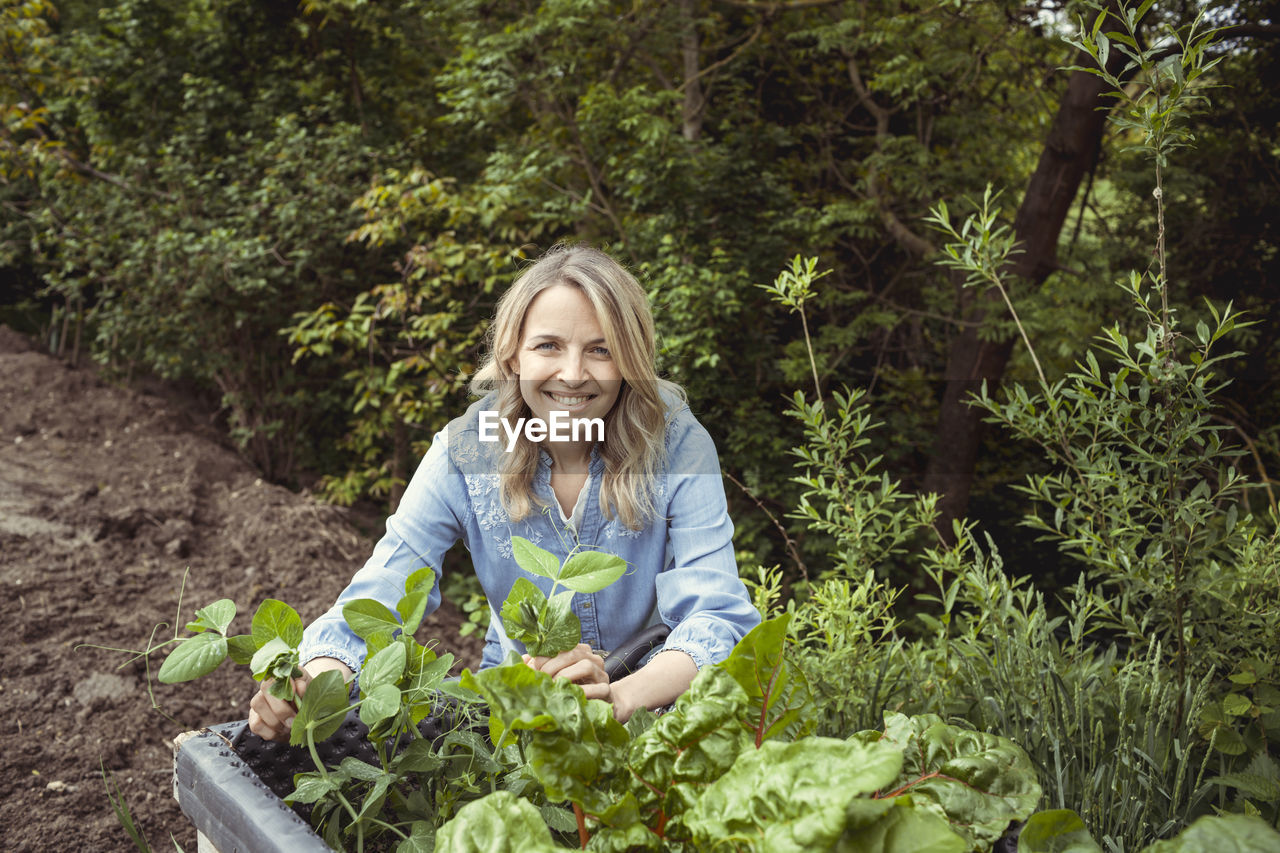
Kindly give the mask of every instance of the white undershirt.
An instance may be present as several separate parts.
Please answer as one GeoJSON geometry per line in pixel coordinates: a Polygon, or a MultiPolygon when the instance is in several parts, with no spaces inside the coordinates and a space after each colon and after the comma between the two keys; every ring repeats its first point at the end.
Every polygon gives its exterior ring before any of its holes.
{"type": "Polygon", "coordinates": [[[581,526],[590,488],[594,475],[589,473],[588,477],[584,482],[577,496],[571,515],[566,516],[559,500],[554,501],[557,511],[563,524],[567,527],[576,535],[581,526]]]}

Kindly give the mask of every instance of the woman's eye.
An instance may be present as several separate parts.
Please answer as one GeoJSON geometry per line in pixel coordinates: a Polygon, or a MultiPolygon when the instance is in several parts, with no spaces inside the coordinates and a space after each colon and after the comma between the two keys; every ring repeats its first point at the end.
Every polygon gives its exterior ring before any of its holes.
{"type": "Polygon", "coordinates": [[[592,352],[597,355],[604,357],[610,357],[611,354],[609,349],[606,347],[601,346],[593,348],[592,352]]]}
{"type": "Polygon", "coordinates": [[[543,343],[536,344],[533,349],[536,351],[548,351],[555,348],[555,344],[552,342],[541,342],[543,343]]]}

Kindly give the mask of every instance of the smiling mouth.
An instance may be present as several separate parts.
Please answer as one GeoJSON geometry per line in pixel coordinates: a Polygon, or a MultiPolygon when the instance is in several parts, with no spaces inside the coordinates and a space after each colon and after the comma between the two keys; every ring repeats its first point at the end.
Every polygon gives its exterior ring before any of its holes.
{"type": "Polygon", "coordinates": [[[598,396],[594,394],[584,395],[567,395],[554,392],[543,392],[555,402],[562,406],[571,407],[580,405],[598,396]]]}

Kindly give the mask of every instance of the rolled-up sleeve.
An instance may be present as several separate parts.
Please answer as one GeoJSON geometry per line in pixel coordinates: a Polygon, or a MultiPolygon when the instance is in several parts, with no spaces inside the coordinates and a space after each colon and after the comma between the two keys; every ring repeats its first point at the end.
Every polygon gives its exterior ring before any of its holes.
{"type": "Polygon", "coordinates": [[[672,630],[663,648],[684,651],[700,668],[725,660],[740,639],[761,621],[738,572],[732,538],[734,527],[729,515],[715,446],[705,429],[688,415],[668,449],[667,496],[667,566],[656,578],[659,615],[672,630]]]}
{"type": "Polygon", "coordinates": [[[365,564],[355,575],[330,609],[306,628],[300,652],[303,662],[319,657],[333,657],[358,672],[365,656],[365,642],[349,629],[342,614],[344,605],[359,599],[375,599],[393,610],[404,593],[404,582],[411,573],[425,566],[430,567],[436,575],[426,612],[432,613],[440,604],[439,580],[444,553],[463,535],[462,515],[465,505],[465,489],[462,478],[450,458],[447,433],[438,433],[407,487],[396,511],[387,521],[385,532],[365,564]]]}

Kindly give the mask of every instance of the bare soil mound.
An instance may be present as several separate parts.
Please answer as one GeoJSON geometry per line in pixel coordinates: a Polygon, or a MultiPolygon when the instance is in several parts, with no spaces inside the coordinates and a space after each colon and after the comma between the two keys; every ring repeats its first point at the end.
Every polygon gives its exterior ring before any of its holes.
{"type": "MultiPolygon", "coordinates": [[[[25,338],[0,325],[0,593],[5,611],[0,628],[0,813],[4,850],[133,850],[110,807],[99,770],[100,763],[114,774],[142,829],[156,851],[172,849],[171,837],[187,851],[196,850],[195,833],[171,797],[172,738],[182,731],[244,717],[255,686],[243,668],[225,667],[206,679],[186,685],[151,685],[155,700],[172,721],[153,709],[145,665],[140,661],[118,668],[128,655],[80,647],[84,643],[141,650],[157,623],[169,623],[156,637],[171,636],[183,574],[188,571],[180,624],[188,621],[194,608],[226,596],[241,609],[234,630],[248,631],[248,616],[264,597],[288,601],[309,621],[326,609],[367,555],[373,542],[355,527],[351,513],[265,482],[228,446],[206,415],[178,395],[140,392],[110,385],[89,369],[73,370],[31,347],[25,338]]],[[[481,641],[456,635],[462,619],[447,602],[424,626],[419,637],[437,637],[468,666],[479,664],[481,641]]]]}

